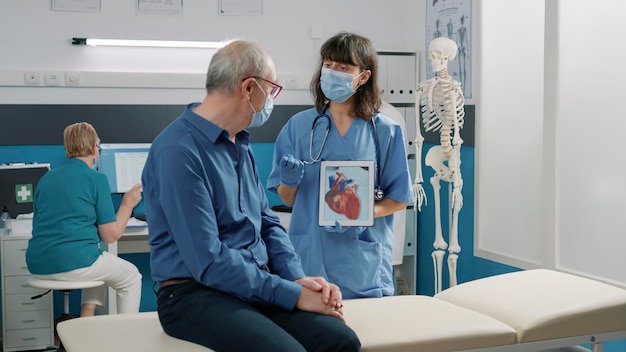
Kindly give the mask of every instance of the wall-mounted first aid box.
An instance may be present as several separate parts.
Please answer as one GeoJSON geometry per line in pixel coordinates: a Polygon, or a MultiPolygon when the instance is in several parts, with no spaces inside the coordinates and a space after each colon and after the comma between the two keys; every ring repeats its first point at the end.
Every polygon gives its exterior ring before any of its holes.
{"type": "Polygon", "coordinates": [[[46,172],[50,170],[50,164],[10,164],[6,165],[0,165],[0,211],[7,210],[11,219],[18,219],[19,215],[27,215],[33,213],[33,205],[34,193],[38,183],[41,178],[46,172]]]}

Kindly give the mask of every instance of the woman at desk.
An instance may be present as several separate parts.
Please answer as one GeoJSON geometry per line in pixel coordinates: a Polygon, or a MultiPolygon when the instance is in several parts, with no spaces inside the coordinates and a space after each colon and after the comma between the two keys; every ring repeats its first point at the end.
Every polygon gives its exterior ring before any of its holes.
{"type": "Polygon", "coordinates": [[[141,274],[133,264],[100,249],[99,242],[112,243],[118,240],[124,232],[133,209],[141,199],[141,185],[137,184],[123,196],[121,204],[116,214],[112,201],[110,187],[105,176],[93,169],[99,158],[99,139],[93,126],[84,122],[69,125],[64,132],[64,146],[68,159],[65,164],[49,171],[40,179],[35,191],[33,208],[34,212],[32,237],[29,242],[26,254],[26,260],[29,271],[38,278],[51,280],[80,281],[103,280],[106,285],[82,290],[81,316],[93,316],[96,307],[104,307],[107,284],[116,291],[118,313],[138,313],[141,295],[141,274]]]}

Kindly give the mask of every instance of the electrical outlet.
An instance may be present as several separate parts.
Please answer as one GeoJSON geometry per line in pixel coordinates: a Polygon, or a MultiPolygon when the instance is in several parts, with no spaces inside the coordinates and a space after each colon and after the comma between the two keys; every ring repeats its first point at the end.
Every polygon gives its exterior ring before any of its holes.
{"type": "Polygon", "coordinates": [[[64,75],[63,72],[51,71],[47,71],[49,72],[45,72],[44,81],[45,79],[45,85],[48,86],[59,86],[64,79],[64,75]]]}
{"type": "Polygon", "coordinates": [[[41,80],[42,74],[41,72],[31,71],[26,71],[24,74],[24,84],[28,86],[37,86],[41,84],[41,80]]]}
{"type": "Polygon", "coordinates": [[[78,72],[65,72],[65,85],[68,86],[79,86],[80,84],[80,73],[78,72]]]}
{"type": "Polygon", "coordinates": [[[311,39],[321,39],[323,36],[323,30],[322,26],[318,24],[313,24],[315,25],[311,25],[310,30],[310,35],[311,39]]]}

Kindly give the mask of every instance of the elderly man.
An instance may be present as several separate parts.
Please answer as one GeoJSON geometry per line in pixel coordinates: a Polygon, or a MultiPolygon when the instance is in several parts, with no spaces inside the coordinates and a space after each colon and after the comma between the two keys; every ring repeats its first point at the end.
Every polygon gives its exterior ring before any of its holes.
{"type": "Polygon", "coordinates": [[[305,277],[300,260],[279,220],[270,210],[263,186],[259,179],[246,128],[260,126],[269,118],[274,100],[280,92],[272,59],[265,50],[253,42],[237,40],[216,51],[209,66],[206,83],[207,95],[201,103],[193,103],[154,140],[142,176],[151,250],[151,267],[153,279],[159,283],[157,303],[160,321],[165,332],[172,336],[197,343],[218,351],[359,351],[360,340],[344,322],[341,293],[337,286],[317,277],[305,277]]]}

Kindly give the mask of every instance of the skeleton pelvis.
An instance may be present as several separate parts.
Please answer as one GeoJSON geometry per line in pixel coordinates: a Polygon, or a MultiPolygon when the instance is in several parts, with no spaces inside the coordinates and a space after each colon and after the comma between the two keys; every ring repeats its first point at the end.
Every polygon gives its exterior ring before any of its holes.
{"type": "Polygon", "coordinates": [[[435,171],[435,177],[443,181],[448,182],[452,182],[454,173],[454,170],[448,167],[450,159],[452,153],[446,155],[443,147],[438,145],[430,148],[426,155],[425,160],[425,164],[430,167],[435,171]]]}

